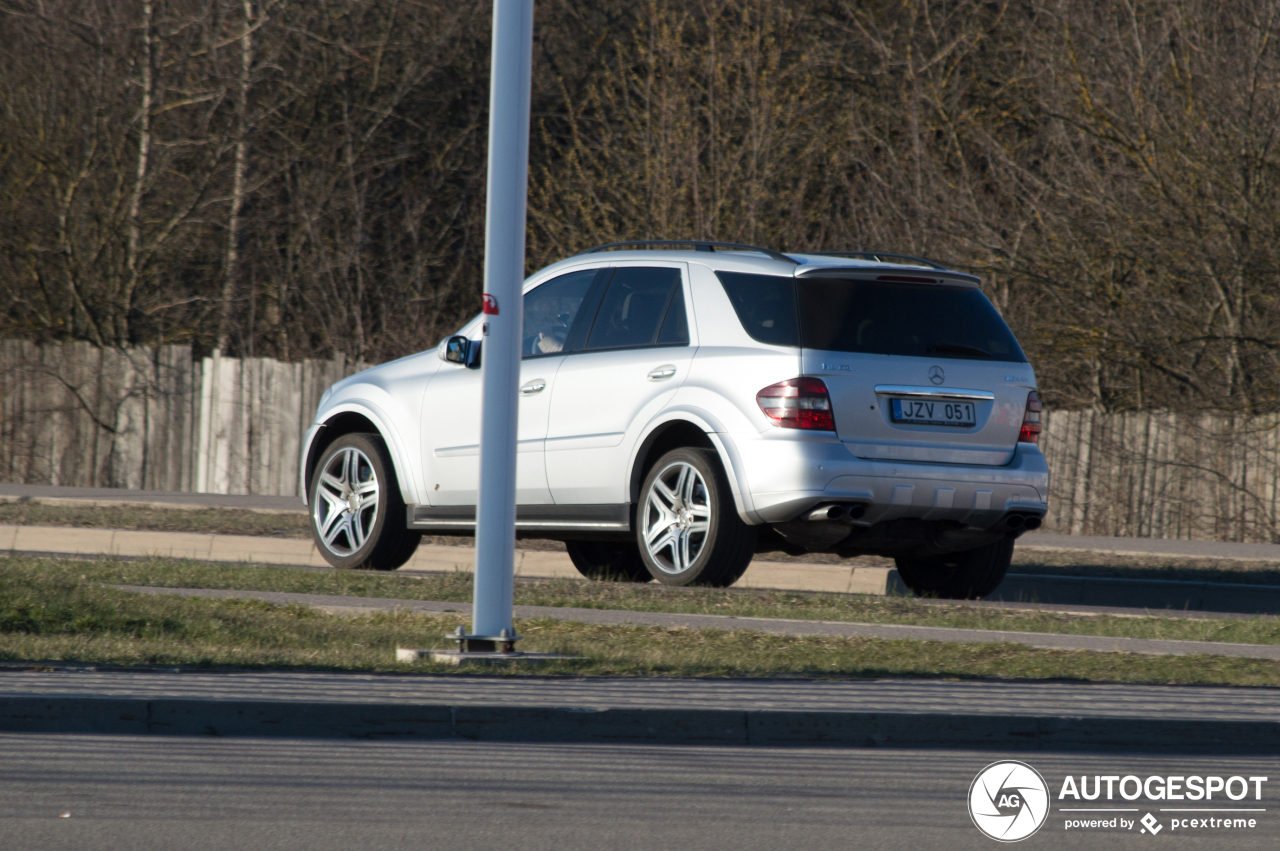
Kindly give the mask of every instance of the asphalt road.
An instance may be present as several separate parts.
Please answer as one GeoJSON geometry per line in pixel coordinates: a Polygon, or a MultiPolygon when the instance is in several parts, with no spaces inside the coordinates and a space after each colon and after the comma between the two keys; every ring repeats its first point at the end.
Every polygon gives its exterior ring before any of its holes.
{"type": "MultiPolygon", "coordinates": [[[[501,849],[505,851],[600,851],[604,849],[925,849],[991,849],[998,846],[972,826],[964,803],[974,775],[1000,755],[974,752],[868,751],[527,744],[310,742],[293,740],[173,739],[80,736],[0,735],[0,842],[6,850],[303,849],[314,851],[365,849],[501,849]]],[[[1254,830],[1145,835],[1133,830],[1068,831],[1055,803],[1046,823],[1026,848],[1156,848],[1171,842],[1181,848],[1274,848],[1280,837],[1280,813],[1260,813],[1254,830]]],[[[1036,754],[1029,759],[1056,792],[1065,774],[1123,774],[1280,775],[1274,760],[1036,754]]]]}
{"type": "Polygon", "coordinates": [[[701,710],[856,711],[872,713],[989,713],[1031,718],[1062,717],[1099,719],[1186,720],[1261,722],[1280,718],[1280,690],[1265,688],[1145,685],[1101,683],[889,678],[876,680],[605,678],[404,675],[356,673],[240,671],[128,672],[69,667],[61,670],[29,671],[10,663],[0,668],[0,700],[18,698],[114,698],[141,701],[177,700],[239,702],[377,704],[406,705],[564,707],[582,710],[647,708],[701,710]]]}

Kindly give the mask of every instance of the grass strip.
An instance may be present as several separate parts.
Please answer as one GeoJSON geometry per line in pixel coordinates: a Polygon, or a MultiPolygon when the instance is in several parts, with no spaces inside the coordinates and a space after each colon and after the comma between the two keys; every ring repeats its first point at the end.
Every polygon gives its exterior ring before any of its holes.
{"type": "Polygon", "coordinates": [[[29,503],[0,503],[0,524],[7,525],[75,527],[101,529],[241,535],[288,538],[310,538],[309,521],[307,514],[278,514],[223,508],[162,509],[133,506],[77,506],[49,505],[33,502],[29,503]]]}
{"type": "MultiPolygon", "coordinates": [[[[704,589],[558,579],[516,583],[515,604],[691,614],[707,614],[915,625],[1134,638],[1280,644],[1280,618],[1208,618],[1132,617],[1007,610],[921,602],[912,598],[747,589],[704,589]]],[[[472,576],[466,573],[413,576],[362,572],[217,565],[162,558],[133,561],[0,557],[0,573],[86,584],[140,585],[343,595],[357,597],[470,602],[473,597],[472,576]]]]}
{"type": "MultiPolygon", "coordinates": [[[[300,606],[275,606],[254,601],[172,598],[115,591],[69,572],[8,564],[0,568],[0,658],[97,664],[331,670],[457,672],[425,661],[411,664],[393,662],[395,646],[444,646],[443,635],[461,622],[459,616],[421,616],[401,612],[357,617],[332,617],[300,606]]],[[[956,644],[924,641],[774,636],[746,631],[671,629],[637,626],[605,626],[525,619],[517,623],[523,649],[577,655],[585,659],[531,668],[517,664],[505,673],[523,673],[621,676],[867,678],[894,676],[1071,680],[1100,682],[1280,686],[1280,662],[1219,657],[1166,657],[1108,653],[1048,651],[1003,644],[956,644]]]]}

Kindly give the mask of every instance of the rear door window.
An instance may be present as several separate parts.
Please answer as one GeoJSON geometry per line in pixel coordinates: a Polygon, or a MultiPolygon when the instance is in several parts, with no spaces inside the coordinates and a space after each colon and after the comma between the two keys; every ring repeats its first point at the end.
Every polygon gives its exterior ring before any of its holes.
{"type": "Polygon", "coordinates": [[[655,267],[619,267],[615,271],[602,300],[585,345],[586,350],[629,348],[662,344],[680,344],[689,342],[679,269],[655,267]]]}
{"type": "Polygon", "coordinates": [[[836,279],[800,279],[796,280],[802,347],[820,350],[920,357],[1025,362],[1026,358],[1005,322],[984,294],[976,288],[836,279]]]}

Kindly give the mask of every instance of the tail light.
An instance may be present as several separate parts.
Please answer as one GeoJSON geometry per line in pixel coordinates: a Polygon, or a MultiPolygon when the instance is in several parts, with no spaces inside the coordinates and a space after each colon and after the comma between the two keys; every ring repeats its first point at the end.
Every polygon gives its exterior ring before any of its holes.
{"type": "Polygon", "coordinates": [[[768,386],[757,393],[756,400],[764,414],[778,427],[788,428],[835,431],[834,419],[827,387],[820,379],[801,377],[787,380],[768,386]]]}
{"type": "Polygon", "coordinates": [[[1019,442],[1037,443],[1042,430],[1041,417],[1043,406],[1036,391],[1030,391],[1027,398],[1023,424],[1022,424],[1019,437],[1019,442]]]}

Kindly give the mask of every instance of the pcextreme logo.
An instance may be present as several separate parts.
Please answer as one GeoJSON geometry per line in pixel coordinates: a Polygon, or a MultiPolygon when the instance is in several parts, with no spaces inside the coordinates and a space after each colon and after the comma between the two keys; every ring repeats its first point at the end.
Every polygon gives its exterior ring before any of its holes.
{"type": "Polygon", "coordinates": [[[990,764],[979,773],[971,784],[968,801],[969,812],[975,826],[990,838],[1003,842],[1016,842],[1033,835],[1045,823],[1049,810],[1049,790],[1044,778],[1032,766],[1016,761],[1003,761],[990,764]]]}
{"type": "Polygon", "coordinates": [[[1267,808],[1263,805],[1263,788],[1270,778],[1250,775],[1204,776],[1187,773],[1141,777],[1133,774],[1065,775],[1055,801],[1043,776],[1032,765],[1007,759],[990,764],[976,775],[969,789],[968,810],[974,825],[989,838],[1003,842],[1017,842],[1032,836],[1045,824],[1054,805],[1061,817],[1063,831],[1131,831],[1153,837],[1168,829],[1166,835],[1188,832],[1226,833],[1255,830],[1267,808]]]}

